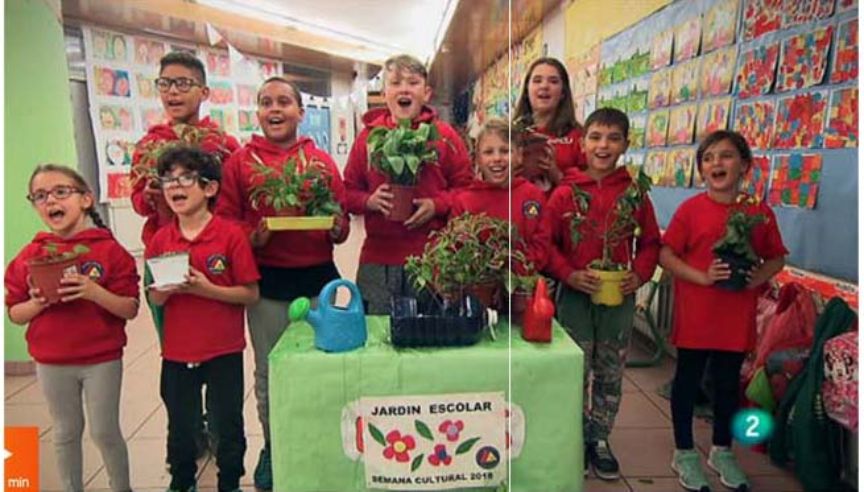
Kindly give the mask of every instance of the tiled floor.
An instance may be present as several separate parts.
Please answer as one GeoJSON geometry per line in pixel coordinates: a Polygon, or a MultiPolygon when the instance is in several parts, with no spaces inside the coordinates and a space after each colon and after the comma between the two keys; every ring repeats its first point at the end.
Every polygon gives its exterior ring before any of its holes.
{"type": "MultiPolygon", "coordinates": [[[[659,367],[629,370],[625,372],[624,397],[611,444],[621,463],[623,478],[615,482],[604,482],[590,477],[584,489],[589,492],[671,492],[682,490],[669,467],[673,444],[668,402],[656,394],[656,389],[670,378],[674,362],[666,359],[659,367]]],[[[136,491],[163,491],[170,480],[164,466],[166,418],[158,392],[159,356],[149,311],[143,307],[138,317],[127,325],[129,342],[124,358],[124,380],[121,422],[123,432],[128,441],[131,465],[131,478],[136,491]]],[[[5,381],[5,426],[23,425],[38,426],[41,430],[41,491],[60,490],[51,440],[51,423],[40,389],[33,376],[23,377],[6,376],[5,381]]],[[[738,448],[739,459],[752,481],[756,492],[797,492],[803,490],[790,473],[772,466],[765,455],[738,448]]],[[[255,400],[252,389],[252,349],[245,351],[245,378],[246,398],[244,408],[247,435],[246,474],[240,485],[249,491],[253,490],[251,475],[263,440],[255,409],[255,400]]],[[[98,451],[86,434],[84,440],[84,473],[87,490],[107,490],[107,479],[98,451]]],[[[337,262],[346,278],[355,276],[350,260],[355,257],[362,241],[362,228],[352,224],[361,234],[353,234],[348,244],[337,250],[337,262]]],[[[200,461],[200,491],[214,491],[216,483],[216,466],[210,458],[200,461]]],[[[710,424],[696,422],[697,447],[706,456],[710,443],[710,424]]],[[[713,490],[724,490],[717,480],[712,477],[713,490]]],[[[633,351],[638,356],[638,346],[633,351]]]]}

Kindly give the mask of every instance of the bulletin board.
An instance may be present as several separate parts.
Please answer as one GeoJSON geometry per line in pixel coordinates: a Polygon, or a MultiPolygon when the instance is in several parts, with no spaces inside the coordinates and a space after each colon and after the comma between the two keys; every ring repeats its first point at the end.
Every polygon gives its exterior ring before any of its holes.
{"type": "Polygon", "coordinates": [[[616,107],[628,113],[632,125],[630,148],[624,162],[642,167],[654,180],[653,198],[662,228],[683,200],[699,192],[701,184],[694,156],[700,137],[715,129],[728,128],[741,132],[754,150],[754,167],[744,186],[773,207],[790,254],[787,261],[797,267],[857,283],[858,146],[857,1],[851,0],[680,0],[645,18],[624,31],[601,42],[598,49],[568,63],[581,75],[596,61],[596,94],[590,94],[592,77],[574,77],[577,111],[583,119],[593,106],[589,99],[595,99],[597,107],[616,107]]]}

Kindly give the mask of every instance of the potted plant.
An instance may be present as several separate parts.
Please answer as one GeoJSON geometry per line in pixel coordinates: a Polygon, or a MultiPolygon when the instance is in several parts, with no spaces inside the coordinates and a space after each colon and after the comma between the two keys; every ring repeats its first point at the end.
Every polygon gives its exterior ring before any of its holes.
{"type": "Polygon", "coordinates": [[[33,286],[39,289],[42,295],[49,302],[59,301],[61,297],[57,290],[61,287],[61,280],[67,272],[77,273],[77,259],[81,255],[90,251],[85,245],[75,245],[70,249],[61,250],[60,244],[49,242],[42,246],[42,254],[27,261],[30,279],[33,286]]]}
{"type": "MultiPolygon", "coordinates": [[[[537,131],[531,117],[526,114],[515,119],[512,126],[512,132],[513,136],[518,142],[525,156],[532,156],[539,153],[547,152],[549,137],[537,131]]],[[[543,174],[543,172],[537,165],[537,159],[523,157],[522,164],[521,176],[527,180],[531,180],[543,174]]]]}
{"type": "Polygon", "coordinates": [[[736,200],[736,205],[730,212],[726,222],[726,228],[724,236],[713,245],[713,252],[720,260],[729,265],[731,273],[729,278],[713,283],[718,287],[735,291],[745,288],[749,280],[749,273],[754,265],[758,263],[759,258],[752,246],[751,239],[753,228],[767,220],[763,213],[747,213],[747,205],[755,205],[758,201],[753,197],[749,197],[745,194],[740,194],[736,200]]]}
{"type": "Polygon", "coordinates": [[[484,214],[473,215],[467,213],[450,220],[445,228],[432,232],[422,255],[408,257],[406,264],[406,272],[412,277],[417,290],[430,289],[444,298],[459,300],[467,294],[475,295],[485,306],[493,306],[505,278],[508,261],[508,224],[502,220],[491,218],[484,214]]]}
{"type": "Polygon", "coordinates": [[[262,206],[270,207],[277,216],[266,218],[267,227],[272,230],[327,230],[332,228],[336,215],[341,213],[341,207],[336,201],[331,187],[332,175],[317,161],[308,161],[302,148],[296,156],[292,156],[275,169],[266,165],[253,151],[251,155],[254,161],[252,165],[256,173],[257,184],[252,186],[249,198],[252,207],[257,210],[262,206]]]}
{"type": "Polygon", "coordinates": [[[389,178],[391,190],[394,196],[393,203],[388,219],[401,222],[409,218],[413,212],[413,200],[415,196],[415,187],[418,176],[425,164],[436,163],[438,158],[433,142],[439,138],[437,127],[428,123],[420,123],[416,130],[412,129],[410,120],[402,119],[395,128],[377,127],[370,131],[367,141],[368,160],[373,167],[389,178]]]}
{"type": "MultiPolygon", "coordinates": [[[[620,305],[624,300],[619,286],[629,272],[630,264],[635,248],[630,244],[642,234],[635,215],[651,188],[651,178],[640,168],[631,183],[619,197],[615,205],[606,214],[602,223],[590,223],[590,229],[602,239],[602,257],[589,262],[588,269],[600,278],[601,286],[591,297],[593,303],[614,306],[620,305]],[[626,263],[615,262],[612,255],[622,243],[628,245],[628,258],[626,263]]],[[[570,219],[571,241],[575,247],[582,238],[581,226],[586,221],[591,195],[574,185],[572,189],[575,210],[570,219]]]]}
{"type": "Polygon", "coordinates": [[[511,233],[513,237],[512,240],[513,248],[511,252],[511,267],[508,286],[510,312],[511,320],[517,324],[521,324],[522,317],[533,293],[537,282],[540,277],[535,268],[533,263],[528,260],[523,249],[518,246],[523,243],[515,229],[511,233]]]}

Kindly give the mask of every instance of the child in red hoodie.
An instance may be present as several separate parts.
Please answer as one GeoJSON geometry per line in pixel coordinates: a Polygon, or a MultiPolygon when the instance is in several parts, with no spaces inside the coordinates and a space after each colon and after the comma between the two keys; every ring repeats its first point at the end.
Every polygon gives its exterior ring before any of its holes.
{"type": "Polygon", "coordinates": [[[325,284],[340,277],[333,258],[334,245],[346,241],[349,231],[348,219],[340,213],[330,231],[290,231],[274,232],[267,229],[262,218],[276,214],[271,206],[259,202],[254,207],[250,196],[253,188],[264,181],[254,166],[262,164],[281,173],[285,162],[303,152],[309,166],[318,166],[327,178],[335,200],[345,209],[345,190],[336,165],[327,153],[317,148],[311,138],[297,136],[297,130],[304,113],[300,92],[292,83],[281,77],[271,77],[261,87],[258,94],[258,118],[265,137],[254,135],[249,143],[229,158],[224,167],[223,187],[216,208],[217,214],[239,221],[251,239],[261,276],[260,285],[261,301],[248,309],[249,329],[256,360],[255,385],[258,413],[264,432],[265,442],[254,476],[256,488],[272,490],[272,475],[270,463],[270,443],[268,365],[267,357],[288,325],[288,306],[293,299],[303,296],[315,299],[325,284]]]}
{"type": "Polygon", "coordinates": [[[365,217],[366,238],[362,248],[357,278],[357,282],[366,304],[367,314],[385,314],[389,312],[391,295],[415,295],[403,267],[407,256],[420,255],[430,232],[443,226],[450,212],[452,201],[451,189],[466,187],[471,181],[470,160],[465,145],[456,131],[448,123],[438,120],[436,111],[426,105],[431,95],[431,89],[427,84],[427,70],[421,62],[408,55],[401,55],[388,59],[384,65],[384,97],[387,108],[370,110],[363,118],[365,126],[356,139],[349,155],[345,176],[348,212],[365,217]],[[387,220],[393,198],[387,178],[369,165],[367,157],[367,139],[370,131],[376,127],[394,128],[399,120],[410,119],[414,127],[424,122],[434,124],[441,138],[435,145],[438,158],[436,163],[422,167],[417,184],[416,212],[403,223],[387,220]]]}
{"type": "Polygon", "coordinates": [[[27,326],[26,337],[30,354],[36,360],[37,372],[52,418],[56,459],[64,490],[83,490],[81,438],[84,428],[84,408],[86,404],[91,437],[102,455],[112,491],[130,491],[127,447],[119,426],[119,410],[122,375],[122,355],[126,340],[124,329],[127,320],[135,317],[138,311],[139,281],[134,260],[113,237],[95,211],[92,192],[82,177],[70,168],[49,164],[39,166],[31,176],[28,197],[42,220],[50,229],[51,233],[41,232],[8,265],[5,276],[6,304],[10,321],[27,326]],[[90,250],[77,257],[77,272],[67,272],[61,281],[60,300],[49,303],[38,288],[31,285],[28,261],[48,253],[53,246],[61,253],[72,250],[78,244],[90,250]],[[87,223],[88,215],[96,226],[87,223]]]}
{"type": "Polygon", "coordinates": [[[558,305],[558,318],[585,353],[585,409],[584,422],[586,473],[589,463],[601,479],[614,480],[619,477],[619,466],[607,442],[620,404],[623,371],[633,323],[635,291],[652,276],[657,264],[660,245],[660,235],[652,204],[646,194],[633,213],[638,226],[626,230],[617,248],[611,252],[613,262],[630,266],[630,270],[620,286],[625,298],[623,304],[613,307],[593,304],[589,295],[598,290],[600,279],[589,270],[589,264],[603,256],[603,234],[615,222],[617,203],[637,185],[625,167],[615,167],[628,145],[629,121],[625,113],[615,109],[603,108],[592,113],[586,121],[586,135],[584,139],[587,167],[584,171],[578,168],[568,169],[560,186],[552,194],[544,215],[544,223],[551,231],[553,245],[548,269],[562,284],[558,305]]]}
{"type": "Polygon", "coordinates": [[[481,176],[468,187],[455,195],[451,213],[454,217],[466,212],[473,214],[485,213],[491,217],[508,221],[515,225],[513,245],[523,252],[536,271],[540,271],[544,267],[549,247],[549,236],[541,227],[540,215],[545,203],[545,194],[532,184],[523,178],[515,177],[511,180],[510,164],[511,156],[514,164],[522,157],[518,139],[514,139],[515,149],[511,150],[509,142],[509,126],[505,121],[498,119],[489,119],[478,134],[475,149],[475,162],[481,176]]]}

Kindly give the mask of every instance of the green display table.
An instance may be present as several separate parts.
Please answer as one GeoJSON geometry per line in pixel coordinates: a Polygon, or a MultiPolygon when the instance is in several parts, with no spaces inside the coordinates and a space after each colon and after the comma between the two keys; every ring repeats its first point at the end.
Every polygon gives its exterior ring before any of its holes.
{"type": "MultiPolygon", "coordinates": [[[[582,402],[583,352],[556,323],[551,344],[531,344],[522,339],[517,326],[509,333],[506,323],[499,323],[497,341],[486,336],[472,347],[423,349],[395,349],[388,342],[389,322],[387,317],[367,317],[368,340],[364,348],[345,353],[331,354],[315,350],[313,329],[306,323],[296,323],[288,329],[270,354],[270,414],[275,492],[343,492],[368,490],[361,443],[353,441],[351,408],[360,398],[414,395],[500,393],[522,411],[518,421],[507,427],[517,442],[513,444],[514,456],[510,464],[510,491],[581,492],[583,479],[582,402]]],[[[367,438],[366,447],[377,444],[367,438]]]]}

